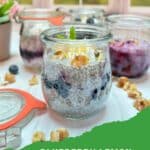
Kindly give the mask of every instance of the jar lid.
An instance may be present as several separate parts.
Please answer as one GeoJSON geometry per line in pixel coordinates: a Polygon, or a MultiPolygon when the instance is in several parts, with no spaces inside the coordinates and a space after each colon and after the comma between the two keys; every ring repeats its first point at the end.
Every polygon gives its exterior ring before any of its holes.
{"type": "Polygon", "coordinates": [[[44,9],[34,8],[32,9],[24,9],[24,10],[20,12],[19,17],[19,19],[25,21],[23,20],[38,21],[48,21],[53,24],[56,25],[61,25],[63,22],[64,16],[65,18],[65,13],[61,11],[52,11],[48,9],[44,9]]]}
{"type": "Polygon", "coordinates": [[[104,14],[104,10],[99,8],[93,8],[95,9],[91,8],[76,8],[78,9],[74,9],[70,10],[70,12],[76,15],[78,14],[83,15],[90,15],[103,16],[104,14]]]}
{"type": "Polygon", "coordinates": [[[9,128],[13,127],[19,123],[23,120],[27,118],[27,116],[33,111],[31,110],[38,109],[44,109],[46,108],[46,104],[38,100],[34,97],[28,93],[24,91],[16,89],[0,89],[0,125],[0,131],[9,129],[9,128]]]}
{"type": "Polygon", "coordinates": [[[106,20],[111,24],[113,24],[117,25],[121,27],[122,25],[122,27],[137,28],[150,28],[150,19],[149,17],[134,15],[112,15],[108,16],[106,20]]]}

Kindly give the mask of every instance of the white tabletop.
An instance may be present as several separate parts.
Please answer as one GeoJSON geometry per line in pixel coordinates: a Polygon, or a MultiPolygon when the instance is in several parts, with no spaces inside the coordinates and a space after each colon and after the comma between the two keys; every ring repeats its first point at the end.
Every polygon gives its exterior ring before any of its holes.
{"type": "MultiPolygon", "coordinates": [[[[47,139],[50,139],[50,132],[60,127],[64,127],[68,129],[70,134],[70,136],[76,136],[80,135],[86,131],[90,131],[92,128],[96,126],[101,125],[107,122],[119,121],[128,120],[128,119],[133,117],[137,114],[137,110],[133,107],[133,100],[129,99],[126,93],[120,89],[116,87],[116,83],[114,81],[113,83],[111,93],[109,98],[104,109],[100,110],[102,111],[94,117],[87,120],[77,121],[66,120],[59,116],[53,113],[49,110],[45,110],[47,111],[41,113],[37,113],[36,115],[29,124],[25,127],[24,128],[22,134],[22,142],[21,147],[31,144],[32,138],[33,133],[38,130],[45,132],[47,139]]],[[[8,86],[9,87],[15,88],[19,88],[27,91],[31,93],[31,94],[44,101],[44,98],[42,94],[41,86],[40,84],[36,86],[29,86],[28,81],[32,77],[33,73],[29,71],[24,68],[23,63],[19,55],[19,34],[18,29],[14,29],[12,33],[11,54],[12,54],[10,59],[3,62],[0,62],[0,77],[2,78],[7,71],[10,64],[16,64],[20,67],[20,72],[16,79],[16,83],[13,84],[8,86]]],[[[150,69],[144,76],[139,79],[134,79],[133,81],[138,84],[137,85],[139,89],[144,95],[145,97],[150,98],[149,87],[150,89],[150,69]]],[[[38,76],[40,80],[40,75],[38,75],[38,76]]]]}

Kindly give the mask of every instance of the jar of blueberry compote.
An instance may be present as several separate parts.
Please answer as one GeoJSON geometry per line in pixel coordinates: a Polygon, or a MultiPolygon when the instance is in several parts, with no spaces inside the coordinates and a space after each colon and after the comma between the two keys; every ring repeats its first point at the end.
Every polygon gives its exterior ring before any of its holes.
{"type": "Polygon", "coordinates": [[[71,20],[71,22],[78,23],[94,25],[100,25],[104,24],[105,19],[104,14],[105,16],[105,13],[103,9],[96,8],[92,9],[94,8],[90,9],[92,8],[77,8],[79,9],[74,9],[70,10],[71,20]]]}
{"type": "Polygon", "coordinates": [[[20,22],[21,24],[20,37],[20,53],[25,65],[25,66],[33,68],[40,68],[42,63],[42,60],[44,49],[40,40],[40,36],[41,32],[45,30],[54,25],[60,25],[62,22],[64,15],[63,17],[63,13],[59,12],[55,12],[45,9],[25,9],[19,14],[17,22],[20,22]]]}
{"type": "Polygon", "coordinates": [[[79,25],[66,25],[59,27],[52,28],[43,32],[41,35],[41,40],[43,41],[45,49],[44,59],[44,63],[42,71],[42,86],[44,95],[49,107],[56,112],[61,115],[67,118],[78,119],[82,119],[87,118],[93,115],[98,113],[104,104],[110,92],[112,80],[111,79],[111,67],[110,63],[108,45],[108,41],[111,39],[111,35],[105,27],[100,28],[95,26],[90,26],[81,24],[79,25]]]}
{"type": "Polygon", "coordinates": [[[110,49],[112,69],[113,75],[120,76],[135,77],[139,77],[145,73],[148,70],[150,62],[150,18],[140,16],[128,15],[112,15],[107,18],[108,21],[111,29],[111,31],[114,37],[113,41],[110,43],[109,47],[110,49]]]}

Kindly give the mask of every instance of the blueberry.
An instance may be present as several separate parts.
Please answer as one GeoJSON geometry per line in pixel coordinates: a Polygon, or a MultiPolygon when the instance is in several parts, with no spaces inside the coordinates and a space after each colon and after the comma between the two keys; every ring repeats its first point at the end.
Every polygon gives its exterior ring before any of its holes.
{"type": "Polygon", "coordinates": [[[63,98],[67,98],[69,94],[69,93],[68,89],[64,88],[60,88],[58,91],[59,95],[61,95],[63,98]]]}
{"type": "Polygon", "coordinates": [[[81,19],[79,18],[75,18],[76,23],[77,22],[81,22],[81,19]]]}
{"type": "Polygon", "coordinates": [[[52,82],[48,80],[46,76],[44,75],[42,75],[43,80],[46,87],[47,88],[51,89],[53,86],[52,82]]]}
{"type": "Polygon", "coordinates": [[[87,24],[94,24],[94,19],[92,18],[88,18],[87,20],[87,24]]]}
{"type": "Polygon", "coordinates": [[[18,74],[19,70],[19,67],[16,65],[12,65],[9,67],[9,71],[10,73],[15,75],[18,74]]]}
{"type": "Polygon", "coordinates": [[[104,90],[106,88],[107,84],[110,79],[110,77],[108,73],[106,74],[102,77],[102,83],[101,90],[104,90]]]}
{"type": "Polygon", "coordinates": [[[93,90],[92,93],[92,99],[96,99],[98,94],[98,89],[97,88],[93,90]]]}

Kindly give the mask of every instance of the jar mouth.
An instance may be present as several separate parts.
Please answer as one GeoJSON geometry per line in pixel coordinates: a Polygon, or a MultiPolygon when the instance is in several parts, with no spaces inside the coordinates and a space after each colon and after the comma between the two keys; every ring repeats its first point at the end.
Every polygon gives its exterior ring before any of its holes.
{"type": "Polygon", "coordinates": [[[52,17],[57,17],[66,15],[65,14],[65,13],[61,11],[55,11],[48,9],[36,8],[32,8],[30,9],[24,9],[24,10],[20,12],[19,17],[21,20],[44,20],[48,19],[52,17]]]}
{"type": "Polygon", "coordinates": [[[104,10],[103,9],[95,8],[96,9],[88,8],[79,8],[75,9],[72,9],[71,12],[72,13],[83,15],[103,15],[104,14],[104,10]]]}
{"type": "Polygon", "coordinates": [[[52,42],[50,41],[61,43],[76,43],[92,42],[103,41],[111,39],[112,36],[107,27],[108,26],[103,26],[99,27],[92,25],[94,26],[89,25],[77,24],[68,24],[58,27],[52,27],[52,28],[47,30],[42,33],[41,34],[41,39],[44,43],[47,42],[52,42]],[[76,39],[71,40],[70,38],[69,40],[70,30],[71,27],[74,27],[76,32],[76,39]],[[58,34],[59,35],[63,36],[63,38],[58,38],[58,34]]]}
{"type": "Polygon", "coordinates": [[[108,16],[106,20],[108,21],[108,23],[112,24],[116,24],[116,25],[125,27],[134,28],[138,27],[142,28],[140,27],[144,28],[142,27],[150,28],[150,19],[149,17],[134,15],[111,15],[109,16],[108,16]]]}

